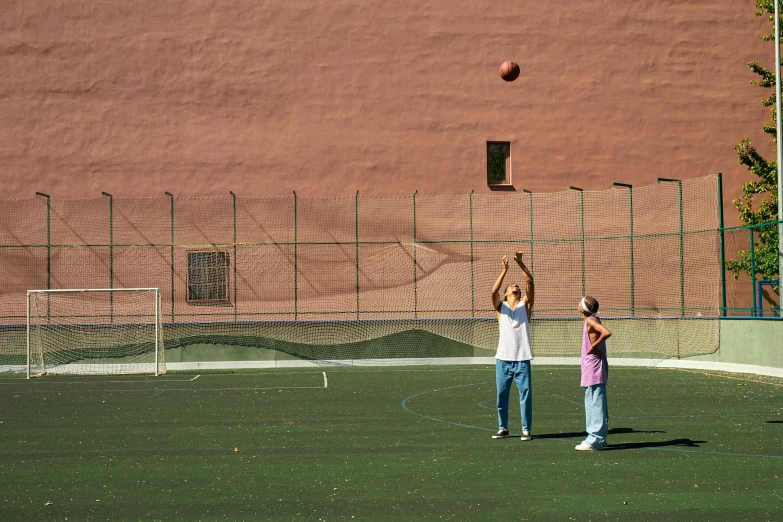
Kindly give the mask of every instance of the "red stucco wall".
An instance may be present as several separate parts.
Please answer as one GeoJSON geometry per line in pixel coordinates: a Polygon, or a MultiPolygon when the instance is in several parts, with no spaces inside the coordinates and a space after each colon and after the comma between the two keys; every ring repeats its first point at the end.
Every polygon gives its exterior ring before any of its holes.
{"type": "Polygon", "coordinates": [[[0,18],[0,184],[2,197],[29,197],[39,190],[57,197],[94,196],[105,190],[117,196],[223,194],[231,190],[241,195],[308,195],[385,194],[486,192],[486,140],[512,141],[513,187],[550,192],[576,185],[588,189],[606,189],[616,180],[643,186],[660,177],[689,178],[724,172],[728,223],[737,222],[729,202],[751,176],[736,160],[732,146],[747,136],[771,156],[771,142],[759,129],[769,119],[746,63],[754,58],[771,67],[774,47],[759,40],[769,23],[754,16],[753,0],[539,2],[530,0],[494,4],[472,0],[324,1],[235,0],[228,2],[174,0],[33,2],[5,0],[0,18]],[[498,66],[505,59],[517,60],[523,71],[517,82],[504,83],[497,74],[498,66]]]}

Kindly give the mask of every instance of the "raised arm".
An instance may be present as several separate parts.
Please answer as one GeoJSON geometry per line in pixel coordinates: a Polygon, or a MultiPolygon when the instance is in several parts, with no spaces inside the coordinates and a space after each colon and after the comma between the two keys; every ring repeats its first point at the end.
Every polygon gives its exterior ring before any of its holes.
{"type": "Polygon", "coordinates": [[[602,324],[592,317],[591,317],[586,320],[588,327],[588,333],[591,343],[591,349],[586,353],[590,354],[599,355],[600,351],[597,347],[612,335],[612,332],[602,324]]]}
{"type": "Polygon", "coordinates": [[[530,321],[532,314],[532,308],[534,304],[535,292],[533,277],[531,273],[522,260],[523,253],[521,251],[517,251],[514,258],[521,270],[526,281],[526,293],[522,300],[525,305],[528,318],[530,321]]]}
{"type": "Polygon", "coordinates": [[[503,256],[502,261],[502,270],[499,276],[494,284],[492,288],[491,295],[493,307],[498,314],[500,313],[501,307],[503,300],[500,295],[499,291],[501,287],[506,274],[508,270],[508,260],[506,256],[503,256]]]}

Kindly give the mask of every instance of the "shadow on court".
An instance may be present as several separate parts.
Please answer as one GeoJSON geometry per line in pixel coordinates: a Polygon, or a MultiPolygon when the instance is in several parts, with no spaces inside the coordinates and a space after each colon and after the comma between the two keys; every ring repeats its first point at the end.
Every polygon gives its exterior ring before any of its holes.
{"type": "Polygon", "coordinates": [[[783,424],[783,420],[769,420],[771,421],[766,421],[766,423],[775,424],[783,424]]]}
{"type": "MultiPolygon", "coordinates": [[[[534,434],[534,439],[549,439],[547,438],[556,439],[569,438],[584,437],[588,435],[584,430],[580,432],[568,432],[560,433],[538,434],[534,434]]],[[[655,430],[651,430],[647,431],[643,430],[636,430],[632,428],[622,427],[624,428],[611,428],[608,432],[609,435],[629,434],[642,433],[646,434],[653,433],[665,433],[665,431],[655,430]]]]}
{"type": "Polygon", "coordinates": [[[708,441],[695,440],[684,438],[666,441],[646,442],[623,443],[617,444],[609,444],[602,450],[604,451],[636,449],[647,448],[666,447],[670,446],[696,448],[708,441]]]}

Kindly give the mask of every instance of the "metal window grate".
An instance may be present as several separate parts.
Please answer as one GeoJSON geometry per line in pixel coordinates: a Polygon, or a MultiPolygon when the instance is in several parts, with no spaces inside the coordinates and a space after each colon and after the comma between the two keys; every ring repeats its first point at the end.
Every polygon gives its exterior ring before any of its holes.
{"type": "Polygon", "coordinates": [[[229,275],[230,257],[229,253],[220,251],[187,251],[188,265],[188,292],[187,301],[191,304],[230,304],[229,283],[229,275]]]}

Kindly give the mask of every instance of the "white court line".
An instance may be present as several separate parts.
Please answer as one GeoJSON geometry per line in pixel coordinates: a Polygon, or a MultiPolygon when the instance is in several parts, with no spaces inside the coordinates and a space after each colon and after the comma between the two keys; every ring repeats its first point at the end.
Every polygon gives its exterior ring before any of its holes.
{"type": "Polygon", "coordinates": [[[150,382],[188,382],[194,379],[168,379],[159,381],[151,379],[125,380],[82,380],[78,381],[56,380],[48,380],[51,378],[43,377],[38,377],[34,381],[20,380],[12,380],[0,381],[0,385],[11,385],[20,382],[34,382],[37,384],[66,384],[70,385],[77,384],[86,384],[119,383],[132,383],[134,384],[150,382]]]}
{"type": "MultiPolygon", "coordinates": [[[[287,375],[302,374],[312,375],[317,373],[317,369],[313,368],[303,371],[286,371],[290,368],[281,368],[270,371],[257,372],[252,370],[252,368],[245,372],[230,372],[223,368],[215,369],[206,368],[208,373],[199,374],[199,378],[236,377],[242,377],[266,375],[279,375],[283,374],[287,375]]],[[[175,375],[181,371],[179,370],[169,370],[162,380],[166,380],[169,375],[175,375]]],[[[240,370],[247,370],[249,369],[240,368],[240,370]]]]}
{"type": "Polygon", "coordinates": [[[692,373],[704,376],[717,377],[723,378],[757,383],[771,385],[779,387],[783,386],[783,382],[776,383],[746,378],[736,377],[731,376],[720,373],[712,373],[712,372],[721,370],[705,370],[701,371],[691,370],[679,368],[680,371],[685,372],[692,373]]]}
{"type": "MultiPolygon", "coordinates": [[[[139,389],[135,388],[129,389],[110,389],[92,390],[104,394],[117,393],[140,392],[149,393],[157,391],[160,393],[171,391],[180,391],[197,392],[208,391],[212,392],[217,391],[240,391],[245,390],[249,391],[256,390],[280,390],[303,389],[314,389],[321,390],[325,388],[321,386],[276,386],[272,387],[238,387],[216,388],[182,388],[148,389],[139,389]]],[[[39,394],[44,393],[48,394],[57,393],[80,393],[84,390],[31,390],[27,391],[16,391],[13,393],[22,394],[39,394]]]]}
{"type": "Polygon", "coordinates": [[[327,388],[328,384],[327,383],[327,377],[325,372],[323,372],[324,382],[324,388],[327,388]]]}
{"type": "Polygon", "coordinates": [[[231,378],[244,377],[253,377],[265,375],[274,375],[278,376],[282,375],[305,374],[313,375],[317,372],[307,371],[309,372],[274,372],[252,373],[241,374],[229,373],[199,374],[192,378],[183,378],[185,379],[164,377],[150,378],[146,377],[130,380],[101,380],[96,377],[83,380],[65,380],[59,379],[57,375],[40,377],[33,380],[19,379],[0,379],[0,385],[10,385],[25,382],[32,382],[44,384],[85,384],[108,383],[140,383],[191,382],[201,377],[227,377],[231,378]]]}

